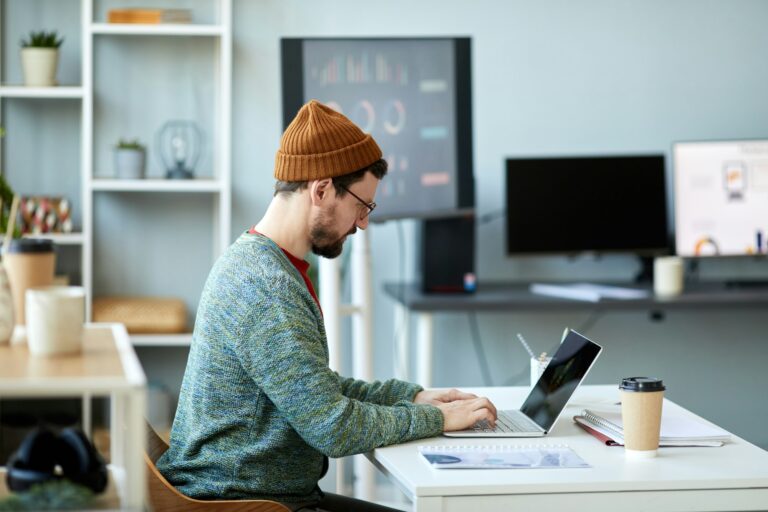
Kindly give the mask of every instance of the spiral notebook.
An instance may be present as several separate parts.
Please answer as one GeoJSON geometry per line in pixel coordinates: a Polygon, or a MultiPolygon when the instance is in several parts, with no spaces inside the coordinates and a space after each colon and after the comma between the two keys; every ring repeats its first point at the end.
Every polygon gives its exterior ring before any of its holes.
{"type": "Polygon", "coordinates": [[[553,468],[587,468],[592,467],[567,445],[471,445],[467,446],[418,446],[422,458],[431,466],[438,469],[530,469],[553,468]]]}

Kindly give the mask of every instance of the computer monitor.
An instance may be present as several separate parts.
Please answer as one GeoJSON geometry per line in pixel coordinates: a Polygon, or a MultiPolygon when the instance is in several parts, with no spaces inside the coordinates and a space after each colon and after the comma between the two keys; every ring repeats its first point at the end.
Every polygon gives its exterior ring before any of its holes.
{"type": "Polygon", "coordinates": [[[614,253],[631,253],[644,256],[668,253],[670,249],[667,221],[667,206],[664,155],[640,155],[512,158],[506,160],[507,251],[509,255],[542,254],[614,253]]]}
{"type": "Polygon", "coordinates": [[[674,167],[675,195],[675,247],[679,256],[736,256],[766,254],[766,234],[768,230],[768,140],[738,140],[724,141],[676,142],[672,148],[674,167]]]}
{"type": "Polygon", "coordinates": [[[677,142],[673,146],[676,251],[678,255],[690,257],[719,256],[766,255],[766,235],[768,231],[768,140],[677,142]]]}
{"type": "Polygon", "coordinates": [[[343,113],[377,140],[389,165],[388,175],[382,182],[377,193],[378,207],[371,216],[372,221],[402,218],[438,218],[467,213],[474,207],[474,188],[472,156],[471,84],[470,38],[284,38],[281,43],[284,125],[288,125],[304,102],[315,99],[343,113]]]}

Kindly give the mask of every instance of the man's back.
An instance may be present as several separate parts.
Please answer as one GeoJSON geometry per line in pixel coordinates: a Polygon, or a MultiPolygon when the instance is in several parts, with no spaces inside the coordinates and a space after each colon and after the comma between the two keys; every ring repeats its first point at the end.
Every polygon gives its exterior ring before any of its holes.
{"type": "Polygon", "coordinates": [[[244,234],[229,248],[212,269],[203,292],[168,452],[158,462],[158,468],[183,494],[202,499],[268,498],[286,502],[312,501],[321,496],[316,486],[323,470],[324,455],[337,457],[363,452],[379,446],[441,433],[443,417],[437,408],[410,403],[420,387],[395,380],[369,384],[341,378],[328,368],[328,354],[321,312],[296,269],[278,247],[266,237],[256,234],[244,234]]]}

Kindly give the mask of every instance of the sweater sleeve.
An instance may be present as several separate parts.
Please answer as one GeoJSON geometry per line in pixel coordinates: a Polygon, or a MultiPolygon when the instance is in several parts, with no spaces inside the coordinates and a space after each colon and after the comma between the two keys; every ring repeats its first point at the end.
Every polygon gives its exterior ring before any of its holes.
{"type": "Polygon", "coordinates": [[[342,392],[345,396],[366,402],[384,405],[393,405],[402,400],[412,402],[417,393],[424,389],[419,385],[394,379],[390,379],[383,382],[378,381],[368,382],[351,378],[346,378],[337,374],[341,387],[342,392]]]}
{"type": "MultiPolygon", "coordinates": [[[[248,292],[237,298],[237,306],[229,313],[240,315],[239,332],[232,339],[232,348],[245,370],[264,392],[294,429],[310,446],[330,457],[340,457],[366,452],[378,447],[441,434],[443,427],[443,418],[440,410],[430,405],[417,405],[406,399],[395,384],[364,387],[342,380],[328,366],[325,341],[316,324],[317,320],[301,294],[307,292],[295,278],[284,273],[275,273],[265,283],[264,276],[237,287],[248,292]],[[390,406],[371,403],[343,394],[344,386],[358,397],[369,395],[383,401],[401,399],[390,406]]],[[[250,276],[239,276],[248,282],[250,276]]]]}

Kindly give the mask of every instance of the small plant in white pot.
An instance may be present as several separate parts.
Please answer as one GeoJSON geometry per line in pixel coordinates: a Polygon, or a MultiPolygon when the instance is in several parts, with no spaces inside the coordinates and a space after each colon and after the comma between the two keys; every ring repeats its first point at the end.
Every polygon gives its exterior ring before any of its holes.
{"type": "Polygon", "coordinates": [[[136,140],[130,140],[120,139],[115,149],[115,161],[116,177],[124,179],[142,179],[144,175],[146,156],[146,148],[136,140]]]}
{"type": "Polygon", "coordinates": [[[32,31],[27,39],[21,39],[21,59],[25,85],[30,86],[57,86],[56,75],[59,52],[63,39],[59,37],[56,31],[32,31]]]}

